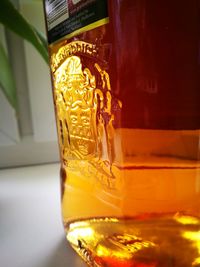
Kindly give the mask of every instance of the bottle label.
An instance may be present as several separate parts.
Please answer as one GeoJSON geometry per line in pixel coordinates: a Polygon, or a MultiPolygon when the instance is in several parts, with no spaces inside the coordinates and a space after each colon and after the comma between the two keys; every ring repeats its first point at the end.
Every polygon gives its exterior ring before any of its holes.
{"type": "Polygon", "coordinates": [[[62,38],[70,38],[74,36],[102,25],[108,23],[108,15],[107,0],[53,0],[55,1],[49,0],[45,0],[45,5],[46,17],[48,33],[48,42],[49,44],[53,43],[62,38]]]}

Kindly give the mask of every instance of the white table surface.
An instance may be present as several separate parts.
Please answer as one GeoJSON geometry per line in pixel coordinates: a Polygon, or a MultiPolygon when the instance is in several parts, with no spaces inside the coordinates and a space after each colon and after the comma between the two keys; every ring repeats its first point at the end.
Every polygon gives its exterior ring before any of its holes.
{"type": "Polygon", "coordinates": [[[64,231],[61,220],[60,209],[60,195],[59,172],[59,164],[38,166],[0,170],[0,267],[84,267],[86,266],[76,254],[69,246],[66,241],[64,231]]]}

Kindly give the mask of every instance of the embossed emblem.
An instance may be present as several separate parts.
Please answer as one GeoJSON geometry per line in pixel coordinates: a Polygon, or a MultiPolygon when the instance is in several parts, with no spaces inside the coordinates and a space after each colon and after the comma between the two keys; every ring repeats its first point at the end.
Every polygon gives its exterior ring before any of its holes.
{"type": "MultiPolygon", "coordinates": [[[[94,168],[105,175],[113,177],[112,170],[112,164],[114,156],[114,150],[113,141],[114,131],[113,124],[114,116],[112,113],[112,99],[110,81],[108,73],[100,67],[99,63],[94,63],[91,70],[88,68],[83,66],[81,59],[78,55],[72,55],[65,58],[54,72],[55,103],[57,111],[59,140],[62,153],[62,161],[68,166],[73,165],[73,160],[87,160],[92,168],[94,168]]],[[[53,58],[60,57],[57,55],[53,55],[53,58]]],[[[64,52],[67,50],[62,48],[64,52]]]]}

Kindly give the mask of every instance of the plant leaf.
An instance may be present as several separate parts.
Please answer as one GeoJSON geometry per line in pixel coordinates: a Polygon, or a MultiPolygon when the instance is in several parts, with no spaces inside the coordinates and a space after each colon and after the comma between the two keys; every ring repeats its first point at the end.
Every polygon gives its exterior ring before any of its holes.
{"type": "Polygon", "coordinates": [[[46,49],[47,52],[48,50],[48,46],[46,37],[42,32],[37,30],[34,26],[32,26],[33,30],[37,33],[37,35],[40,40],[40,41],[46,49]]]}
{"type": "Polygon", "coordinates": [[[3,46],[1,42],[0,43],[0,86],[2,89],[7,99],[14,109],[17,110],[17,102],[16,89],[14,79],[11,68],[10,63],[7,56],[3,46]]]}
{"type": "Polygon", "coordinates": [[[41,39],[41,34],[38,34],[38,33],[35,28],[30,25],[23,17],[9,0],[1,0],[0,23],[1,23],[8,28],[14,32],[34,45],[34,46],[42,56],[44,60],[48,63],[48,56],[47,45],[44,45],[44,40],[41,39]]]}

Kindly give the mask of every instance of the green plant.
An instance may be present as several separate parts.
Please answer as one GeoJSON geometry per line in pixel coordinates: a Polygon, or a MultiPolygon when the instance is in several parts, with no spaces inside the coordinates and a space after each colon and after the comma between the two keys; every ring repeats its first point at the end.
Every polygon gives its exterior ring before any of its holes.
{"type": "MultiPolygon", "coordinates": [[[[1,0],[0,21],[0,23],[4,25],[4,26],[32,44],[42,56],[44,60],[48,63],[48,56],[47,43],[45,37],[36,29],[29,23],[24,18],[10,1],[11,0],[1,0]]],[[[2,44],[0,42],[0,89],[2,89],[4,94],[9,102],[16,111],[17,109],[17,100],[16,89],[14,80],[9,60],[4,49],[2,44]]]]}

